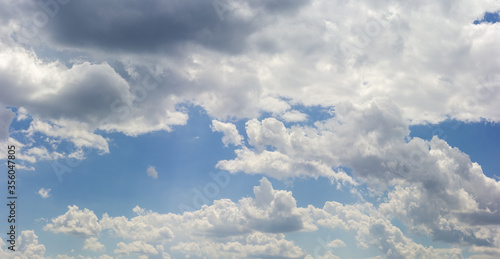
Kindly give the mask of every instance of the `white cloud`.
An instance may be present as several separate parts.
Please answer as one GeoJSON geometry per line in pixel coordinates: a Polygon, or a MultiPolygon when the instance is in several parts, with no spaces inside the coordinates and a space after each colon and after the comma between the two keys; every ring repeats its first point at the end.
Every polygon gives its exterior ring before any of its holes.
{"type": "Polygon", "coordinates": [[[262,258],[270,257],[287,258],[299,258],[304,256],[305,254],[303,250],[292,242],[285,239],[283,234],[265,234],[256,232],[247,236],[246,239],[240,242],[232,242],[222,243],[206,241],[202,242],[182,242],[172,247],[172,251],[179,252],[187,255],[191,255],[199,257],[216,258],[249,258],[253,257],[262,258]]]}
{"type": "MultiPolygon", "coordinates": [[[[307,208],[317,211],[311,211],[314,218],[321,226],[330,228],[334,230],[337,228],[341,228],[355,232],[359,248],[375,247],[384,255],[388,258],[442,258],[441,251],[437,251],[430,247],[428,248],[416,243],[412,240],[404,235],[402,231],[393,225],[369,203],[352,205],[343,205],[337,202],[327,202],[322,209],[307,208]]],[[[342,245],[339,241],[334,245],[342,245]]],[[[457,254],[461,254],[460,250],[457,254]]]]}
{"type": "Polygon", "coordinates": [[[224,144],[226,147],[230,144],[237,146],[242,144],[242,137],[238,132],[235,125],[231,123],[224,123],[216,120],[212,120],[212,124],[211,128],[213,132],[217,131],[218,132],[222,132],[223,136],[222,140],[224,144]]]}
{"type": "Polygon", "coordinates": [[[266,112],[270,112],[274,114],[282,114],[286,112],[286,111],[290,109],[290,105],[287,102],[274,97],[267,96],[261,98],[259,108],[264,111],[266,112]]]}
{"type": "Polygon", "coordinates": [[[158,254],[158,252],[153,246],[142,241],[134,241],[134,242],[127,244],[120,242],[117,244],[117,248],[114,251],[114,253],[119,254],[123,254],[128,255],[132,253],[135,253],[141,255],[154,255],[158,254]]]}
{"type": "Polygon", "coordinates": [[[153,179],[157,179],[158,177],[158,173],[155,168],[154,166],[149,166],[147,169],[147,175],[153,178],[153,179]]]}
{"type": "Polygon", "coordinates": [[[159,240],[170,240],[174,235],[168,224],[161,219],[164,218],[157,214],[150,214],[143,216],[138,216],[130,220],[124,217],[111,217],[105,213],[99,223],[104,229],[108,229],[118,237],[127,238],[127,239],[148,241],[159,240]]]}
{"type": "MultiPolygon", "coordinates": [[[[464,243],[470,245],[490,246],[496,242],[495,232],[484,232],[487,225],[498,224],[497,213],[500,205],[495,197],[500,197],[500,184],[495,180],[484,175],[479,165],[471,162],[468,156],[456,148],[450,147],[445,141],[435,137],[430,142],[417,138],[409,139],[408,121],[402,118],[401,112],[382,102],[368,104],[364,107],[342,106],[337,108],[336,117],[315,123],[314,127],[293,125],[289,129],[276,119],[250,120],[247,124],[248,143],[252,146],[236,150],[236,159],[219,161],[218,167],[233,172],[241,171],[250,174],[264,174],[279,179],[283,179],[302,176],[320,176],[333,177],[324,172],[334,173],[332,169],[340,166],[352,168],[351,174],[362,183],[380,192],[388,190],[387,202],[382,202],[379,209],[387,217],[396,217],[401,220],[413,231],[429,235],[435,239],[453,243],[464,243]],[[301,164],[312,164],[309,170],[301,170],[301,164]]],[[[350,175],[345,174],[346,179],[351,179],[350,175]]]]}
{"type": "Polygon", "coordinates": [[[91,237],[86,239],[84,245],[83,250],[88,250],[96,252],[97,251],[104,251],[105,249],[104,245],[99,242],[97,238],[98,237],[91,237]]]}
{"type": "Polygon", "coordinates": [[[334,248],[345,247],[346,245],[343,241],[339,239],[336,239],[331,241],[326,245],[329,247],[334,248]]]}
{"type": "Polygon", "coordinates": [[[29,258],[43,258],[43,254],[45,253],[45,246],[41,244],[38,244],[38,237],[34,232],[33,230],[29,230],[27,231],[22,231],[21,234],[18,238],[19,248],[18,246],[19,251],[29,258]]]}
{"type": "Polygon", "coordinates": [[[17,110],[17,115],[16,120],[19,121],[26,120],[28,118],[29,114],[28,114],[26,109],[23,107],[19,107],[18,112],[17,110]]]}
{"type": "Polygon", "coordinates": [[[33,230],[25,230],[21,231],[17,238],[16,243],[15,251],[8,250],[7,248],[3,249],[6,245],[10,245],[10,243],[5,243],[1,237],[0,239],[0,258],[8,258],[31,259],[43,259],[46,249],[43,244],[39,244],[38,240],[38,236],[35,234],[33,230]]]}
{"type": "Polygon", "coordinates": [[[292,111],[288,111],[281,115],[280,116],[284,121],[289,122],[299,122],[306,121],[308,116],[306,114],[296,110],[290,110],[292,111]]]}
{"type": "Polygon", "coordinates": [[[75,205],[71,206],[68,206],[68,211],[64,214],[52,219],[51,218],[51,223],[47,224],[44,228],[45,231],[50,231],[56,233],[61,233],[68,234],[80,237],[90,237],[98,235],[102,229],[97,220],[98,220],[97,216],[91,211],[87,209],[81,210],[75,205]]]}
{"type": "Polygon", "coordinates": [[[137,207],[133,210],[139,215],[130,219],[122,217],[111,217],[105,214],[99,222],[103,229],[109,229],[118,237],[147,241],[170,240],[176,238],[195,236],[213,236],[223,238],[248,234],[257,231],[271,233],[281,233],[308,229],[312,227],[304,223],[301,215],[297,209],[295,200],[290,192],[273,190],[271,183],[264,177],[260,185],[254,188],[255,198],[243,198],[237,204],[227,199],[217,200],[210,206],[203,206],[200,210],[192,212],[185,212],[181,215],[168,214],[164,215],[145,210],[137,207]]]}
{"type": "Polygon", "coordinates": [[[44,199],[48,198],[49,196],[50,198],[50,193],[51,189],[49,189],[41,188],[38,192],[38,193],[40,196],[41,197],[44,199]]]}
{"type": "Polygon", "coordinates": [[[316,178],[322,176],[341,183],[357,184],[352,178],[340,169],[334,172],[333,168],[337,168],[340,164],[337,157],[327,148],[333,144],[332,133],[327,131],[320,131],[316,129],[308,127],[294,127],[290,129],[286,128],[283,123],[273,118],[267,118],[261,122],[255,119],[251,120],[246,123],[246,132],[248,136],[248,142],[253,148],[244,147],[235,151],[237,155],[237,159],[219,161],[217,167],[234,173],[240,171],[246,172],[252,174],[264,174],[279,179],[283,179],[301,177],[311,177],[316,178]],[[267,147],[274,147],[273,151],[267,150],[267,147]]]}
{"type": "MultiPolygon", "coordinates": [[[[221,257],[241,258],[256,257],[274,257],[293,258],[300,257],[311,258],[301,248],[285,238],[284,232],[314,231],[321,227],[335,231],[339,228],[354,234],[359,248],[373,247],[379,250],[380,254],[390,258],[443,258],[461,258],[462,249],[454,248],[437,249],[424,246],[407,237],[401,230],[390,222],[387,215],[387,205],[383,202],[378,208],[369,202],[346,205],[333,201],[326,202],[322,209],[311,205],[304,207],[297,207],[295,199],[290,191],[274,190],[271,184],[266,178],[262,178],[259,186],[254,187],[255,198],[243,198],[237,203],[224,199],[214,201],[213,205],[203,206],[200,210],[178,214],[161,214],[143,209],[137,206],[132,210],[138,215],[130,219],[123,217],[110,217],[106,213],[98,223],[100,229],[109,229],[114,237],[132,240],[131,243],[118,242],[115,253],[128,255],[134,253],[139,255],[160,254],[166,258],[171,256],[164,252],[168,249],[176,256],[189,256],[214,258],[221,257]]],[[[474,244],[471,249],[493,255],[498,244],[498,228],[487,227],[482,229],[477,224],[474,228],[476,238],[484,238],[494,241],[493,246],[474,244]]],[[[342,240],[336,239],[324,244],[330,248],[338,248],[347,246],[342,240]]],[[[90,247],[98,243],[96,237],[85,240],[85,247],[90,247]]],[[[337,258],[334,254],[327,252],[321,258],[337,258]]],[[[394,194],[389,194],[389,202],[395,201],[394,194]]],[[[466,230],[468,226],[463,224],[457,231],[466,230]]],[[[74,231],[58,231],[68,234],[74,234],[74,231]]],[[[55,219],[68,217],[69,212],[55,219]]],[[[402,209],[408,209],[402,200],[402,209]]],[[[455,220],[449,222],[455,224],[461,223],[455,220]]],[[[462,244],[467,244],[468,240],[464,239],[462,244]]],[[[415,201],[412,206],[419,206],[415,201]]],[[[428,233],[435,238],[434,233],[428,233]]],[[[424,211],[430,211],[427,207],[424,211]]],[[[447,219],[446,215],[442,218],[447,219]]]]}
{"type": "Polygon", "coordinates": [[[72,121],[66,121],[62,120],[55,123],[44,122],[35,118],[31,123],[30,126],[26,132],[30,135],[36,133],[40,133],[53,138],[67,140],[71,142],[78,148],[90,147],[98,149],[102,153],[109,153],[109,147],[106,139],[99,135],[92,133],[90,128],[84,123],[72,121]]]}
{"type": "Polygon", "coordinates": [[[42,146],[38,147],[34,147],[30,148],[23,153],[23,157],[20,157],[24,160],[26,160],[32,163],[35,163],[36,161],[43,160],[55,160],[66,157],[65,156],[65,155],[55,151],[49,152],[46,147],[42,146]]]}

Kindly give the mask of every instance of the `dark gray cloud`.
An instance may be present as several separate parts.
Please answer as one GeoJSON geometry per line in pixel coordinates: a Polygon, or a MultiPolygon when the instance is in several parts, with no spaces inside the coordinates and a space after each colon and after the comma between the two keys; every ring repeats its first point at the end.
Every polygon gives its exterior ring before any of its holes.
{"type": "Polygon", "coordinates": [[[133,97],[129,92],[129,86],[107,63],[99,64],[84,63],[76,65],[69,69],[57,65],[46,67],[38,67],[36,71],[31,71],[22,63],[21,54],[17,59],[10,59],[11,62],[17,63],[17,69],[8,71],[0,71],[1,79],[0,89],[3,93],[0,100],[8,105],[18,106],[27,108],[31,113],[43,119],[51,119],[55,120],[66,119],[89,123],[95,125],[102,119],[108,116],[112,111],[111,103],[116,100],[121,100],[125,103],[130,103],[133,97]]]}
{"type": "Polygon", "coordinates": [[[166,51],[181,51],[188,44],[201,45],[221,52],[238,53],[245,48],[246,40],[264,21],[260,19],[246,19],[240,16],[233,15],[230,9],[224,10],[222,20],[211,1],[188,0],[184,1],[134,1],[128,0],[124,1],[112,0],[102,1],[92,0],[90,1],[73,1],[62,7],[60,11],[50,22],[45,30],[55,42],[71,47],[84,48],[100,48],[109,51],[124,51],[143,52],[166,51]]]}
{"type": "Polygon", "coordinates": [[[301,7],[309,3],[311,1],[307,0],[276,0],[272,1],[264,0],[256,0],[252,1],[247,1],[249,5],[253,7],[254,8],[259,8],[263,9],[268,12],[276,13],[280,13],[293,14],[293,13],[298,11],[301,7]]]}
{"type": "Polygon", "coordinates": [[[9,131],[10,124],[15,115],[16,114],[9,109],[0,108],[0,141],[2,141],[8,138],[9,134],[8,129],[9,131]]]}

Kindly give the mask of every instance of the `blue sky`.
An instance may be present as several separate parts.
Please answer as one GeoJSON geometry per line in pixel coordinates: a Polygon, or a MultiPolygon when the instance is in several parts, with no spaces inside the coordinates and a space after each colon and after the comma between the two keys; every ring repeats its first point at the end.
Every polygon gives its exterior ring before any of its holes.
{"type": "MultiPolygon", "coordinates": [[[[2,162],[6,163],[7,145],[16,145],[16,251],[8,250],[8,235],[0,236],[0,258],[305,258],[498,258],[500,254],[500,119],[499,6],[496,1],[421,2],[321,1],[131,1],[21,1],[14,3],[0,0],[1,10],[13,10],[0,16],[0,142],[4,148],[2,162]]],[[[3,234],[11,227],[2,220],[3,234]]],[[[2,218],[10,213],[2,208],[2,218]]],[[[7,182],[7,168],[2,177],[7,182]]]]}

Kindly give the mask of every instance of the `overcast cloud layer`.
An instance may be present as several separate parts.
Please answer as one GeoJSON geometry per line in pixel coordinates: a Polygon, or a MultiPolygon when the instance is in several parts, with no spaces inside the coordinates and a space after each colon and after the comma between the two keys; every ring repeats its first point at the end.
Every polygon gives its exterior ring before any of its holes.
{"type": "MultiPolygon", "coordinates": [[[[466,1],[329,1],[323,0],[259,1],[158,1],[107,0],[63,1],[0,0],[0,143],[13,143],[20,147],[20,168],[34,170],[37,162],[68,157],[77,160],[85,159],[87,150],[103,155],[110,152],[111,139],[105,133],[117,133],[135,138],[152,132],[181,130],[189,121],[189,109],[200,106],[211,118],[211,131],[220,135],[224,148],[234,148],[234,157],[218,161],[216,168],[231,173],[263,176],[254,188],[254,196],[236,200],[220,199],[193,211],[163,214],[135,207],[133,217],[96,215],[91,209],[70,205],[65,213],[53,216],[43,227],[43,231],[82,238],[82,250],[102,253],[101,258],[128,256],[212,258],[336,258],[335,249],[319,255],[308,252],[286,236],[290,233],[343,230],[354,233],[357,247],[374,249],[385,258],[463,258],[463,253],[473,252],[482,258],[500,258],[500,182],[484,174],[482,168],[465,153],[436,136],[430,140],[410,137],[410,125],[442,122],[448,119],[470,122],[500,122],[500,23],[474,23],[486,14],[500,11],[500,2],[492,0],[466,1]],[[351,205],[328,200],[323,207],[299,207],[292,192],[274,189],[268,177],[289,183],[296,179],[327,178],[334,188],[348,191],[360,199],[351,205]],[[406,232],[448,244],[451,248],[437,248],[414,241],[406,232]],[[100,238],[102,232],[110,233],[119,241],[115,247],[107,247],[100,238]],[[16,131],[16,138],[8,134],[12,121],[30,123],[25,129],[16,131]],[[317,120],[306,110],[315,106],[326,115],[317,120]],[[71,143],[71,151],[62,151],[61,143],[71,143]],[[43,145],[36,144],[33,136],[43,136],[43,145]],[[237,123],[246,125],[238,130],[237,123]]],[[[20,258],[43,258],[46,249],[32,230],[25,230],[18,237],[20,258]]],[[[162,177],[151,164],[142,174],[154,181],[162,177]]],[[[51,189],[33,190],[46,200],[52,196],[51,189]]],[[[347,246],[339,239],[330,243],[331,248],[347,246]]],[[[3,238],[0,257],[9,255],[3,238]]]]}

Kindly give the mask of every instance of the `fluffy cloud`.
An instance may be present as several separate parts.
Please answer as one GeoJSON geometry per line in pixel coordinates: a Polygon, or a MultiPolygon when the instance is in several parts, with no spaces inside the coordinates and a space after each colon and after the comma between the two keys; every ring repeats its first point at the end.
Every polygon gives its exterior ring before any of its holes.
{"type": "Polygon", "coordinates": [[[119,254],[129,255],[131,253],[135,253],[141,255],[153,255],[158,254],[158,252],[152,245],[145,243],[141,241],[134,241],[134,242],[127,244],[120,242],[117,244],[117,248],[114,251],[114,253],[119,254]]]}
{"type": "Polygon", "coordinates": [[[105,247],[104,246],[104,245],[100,243],[96,237],[91,237],[87,239],[86,238],[84,245],[83,250],[98,251],[103,251],[105,247]]]}
{"type": "Polygon", "coordinates": [[[44,199],[48,198],[49,196],[50,198],[50,193],[51,189],[49,189],[41,188],[38,192],[38,193],[40,196],[41,197],[44,199]]]}
{"type": "Polygon", "coordinates": [[[153,179],[157,179],[158,177],[158,173],[155,168],[154,166],[149,166],[147,169],[147,175],[153,178],[153,179]]]}
{"type": "Polygon", "coordinates": [[[161,214],[143,209],[137,206],[132,210],[138,215],[130,219],[123,217],[114,217],[104,214],[100,220],[88,209],[80,210],[75,206],[69,206],[66,213],[57,217],[45,226],[44,230],[54,232],[86,237],[84,249],[95,251],[104,249],[95,236],[103,230],[109,230],[113,237],[134,240],[128,244],[120,242],[114,252],[120,254],[138,253],[143,255],[148,254],[161,254],[167,258],[167,254],[160,248],[167,244],[171,246],[173,250],[183,254],[213,257],[225,255],[240,258],[251,256],[263,257],[270,256],[280,256],[288,258],[300,257],[305,255],[304,251],[286,239],[283,233],[299,231],[310,231],[317,228],[309,222],[304,221],[308,219],[299,209],[291,192],[279,190],[274,190],[271,184],[266,178],[262,178],[259,185],[254,188],[255,198],[244,198],[236,203],[226,199],[216,200],[212,206],[204,205],[200,210],[178,214],[161,214]],[[152,244],[159,244],[155,248],[152,244]]]}
{"type": "Polygon", "coordinates": [[[245,198],[240,200],[241,210],[251,228],[264,232],[281,233],[295,231],[303,229],[304,227],[301,216],[298,212],[296,202],[291,193],[292,192],[280,191],[274,190],[271,184],[266,178],[262,178],[259,186],[254,187],[255,199],[245,198]]]}
{"type": "MultiPolygon", "coordinates": [[[[134,240],[130,243],[119,242],[114,252],[118,254],[127,254],[149,255],[164,254],[165,244],[176,255],[217,258],[225,257],[240,258],[256,257],[311,258],[311,256],[285,237],[284,232],[309,231],[325,228],[333,230],[340,229],[353,232],[360,248],[375,247],[388,258],[416,257],[435,258],[461,258],[462,251],[458,249],[436,249],[419,244],[409,238],[387,218],[382,204],[379,209],[370,203],[359,203],[352,205],[344,205],[334,201],[326,202],[322,209],[310,205],[306,207],[297,207],[291,192],[275,190],[266,178],[262,178],[259,185],[254,188],[255,198],[243,198],[237,203],[225,199],[216,201],[210,206],[203,206],[200,210],[181,214],[161,214],[136,207],[133,211],[139,215],[129,220],[124,217],[109,217],[106,213],[98,223],[104,229],[109,229],[118,238],[124,238],[134,240]]],[[[336,239],[324,244],[331,249],[347,246],[342,240],[336,239]]],[[[93,236],[85,241],[85,247],[102,247],[93,236]]],[[[338,258],[328,250],[321,258],[338,258]]],[[[477,251],[488,249],[488,246],[473,246],[477,251]]],[[[67,231],[63,233],[72,234],[67,231]]]]}
{"type": "Polygon", "coordinates": [[[235,125],[230,123],[224,123],[216,120],[212,120],[212,125],[211,127],[212,131],[222,132],[223,134],[222,141],[226,147],[230,144],[235,145],[241,145],[242,141],[242,137],[238,132],[235,125]]]}
{"type": "Polygon", "coordinates": [[[176,252],[181,252],[184,254],[196,256],[201,258],[205,257],[214,258],[225,258],[229,257],[234,258],[247,258],[251,257],[264,258],[272,258],[276,257],[281,258],[300,258],[305,255],[302,249],[294,245],[294,243],[285,239],[283,234],[272,234],[254,233],[247,236],[246,239],[238,242],[219,243],[207,241],[203,242],[192,242],[186,243],[182,242],[172,247],[171,249],[176,252]]]}
{"type": "Polygon", "coordinates": [[[68,206],[68,211],[64,214],[52,219],[51,223],[47,224],[44,228],[45,231],[50,231],[56,233],[61,233],[68,234],[80,237],[89,237],[98,235],[101,232],[102,228],[97,221],[98,219],[96,215],[91,211],[87,209],[81,210],[75,205],[71,206],[68,206]]]}
{"type": "Polygon", "coordinates": [[[346,245],[343,241],[339,239],[337,239],[330,241],[327,245],[327,246],[332,248],[345,247],[346,245]]]}
{"type": "MultiPolygon", "coordinates": [[[[157,219],[157,214],[149,216],[138,216],[130,220],[124,217],[111,217],[105,213],[99,223],[104,229],[108,229],[118,237],[136,240],[152,241],[155,240],[170,240],[173,236],[173,232],[171,231],[167,222],[161,221],[161,217],[157,219]]],[[[135,213],[140,213],[141,209],[138,207],[134,208],[135,213]]]]}
{"type": "Polygon", "coordinates": [[[168,241],[178,235],[185,236],[211,236],[223,238],[247,234],[256,231],[267,233],[282,233],[303,230],[312,227],[305,224],[297,208],[296,203],[290,192],[273,190],[271,183],[264,177],[260,185],[254,188],[255,198],[243,198],[237,204],[228,199],[216,200],[212,206],[203,206],[200,210],[192,212],[185,212],[181,215],[168,214],[164,215],[144,210],[138,207],[133,210],[139,215],[129,220],[124,217],[110,217],[106,213],[99,222],[103,229],[108,229],[117,236],[130,239],[147,241],[160,240],[168,241]]]}
{"type": "Polygon", "coordinates": [[[353,231],[357,233],[356,238],[360,247],[365,248],[370,246],[377,247],[385,255],[389,258],[416,258],[420,257],[431,258],[437,258],[437,255],[432,252],[432,250],[415,243],[404,235],[398,228],[394,226],[386,219],[378,215],[375,209],[371,204],[345,205],[335,202],[327,202],[322,210],[314,212],[318,218],[316,219],[320,225],[334,229],[339,227],[353,231]]]}
{"type": "Polygon", "coordinates": [[[15,252],[2,248],[6,245],[4,241],[0,238],[0,253],[0,257],[5,258],[36,259],[43,259],[46,249],[44,245],[38,243],[38,237],[33,230],[26,230],[21,232],[17,239],[16,245],[16,250],[15,252]]]}
{"type": "MultiPolygon", "coordinates": [[[[251,174],[261,173],[280,179],[290,177],[319,175],[329,177],[333,175],[321,174],[320,170],[300,170],[299,164],[315,162],[325,168],[324,172],[332,172],[332,168],[345,167],[352,168],[352,175],[379,193],[388,191],[387,200],[380,205],[380,212],[387,217],[402,220],[413,232],[429,235],[438,240],[454,243],[487,247],[494,246],[497,241],[498,223],[497,216],[500,194],[500,183],[484,175],[479,165],[472,162],[468,156],[456,148],[451,147],[444,141],[435,136],[430,142],[417,138],[409,139],[408,121],[402,118],[402,113],[396,108],[389,106],[383,102],[369,104],[364,107],[355,107],[351,105],[339,106],[335,117],[315,123],[314,127],[297,125],[287,128],[278,120],[271,118],[260,121],[251,119],[247,124],[246,131],[249,147],[244,146],[236,151],[236,159],[219,161],[218,167],[233,172],[240,171],[251,174]]],[[[380,231],[400,235],[393,226],[386,225],[380,231]]],[[[347,224],[333,220],[336,224],[347,224]]],[[[346,174],[347,180],[352,177],[346,174]]]]}

